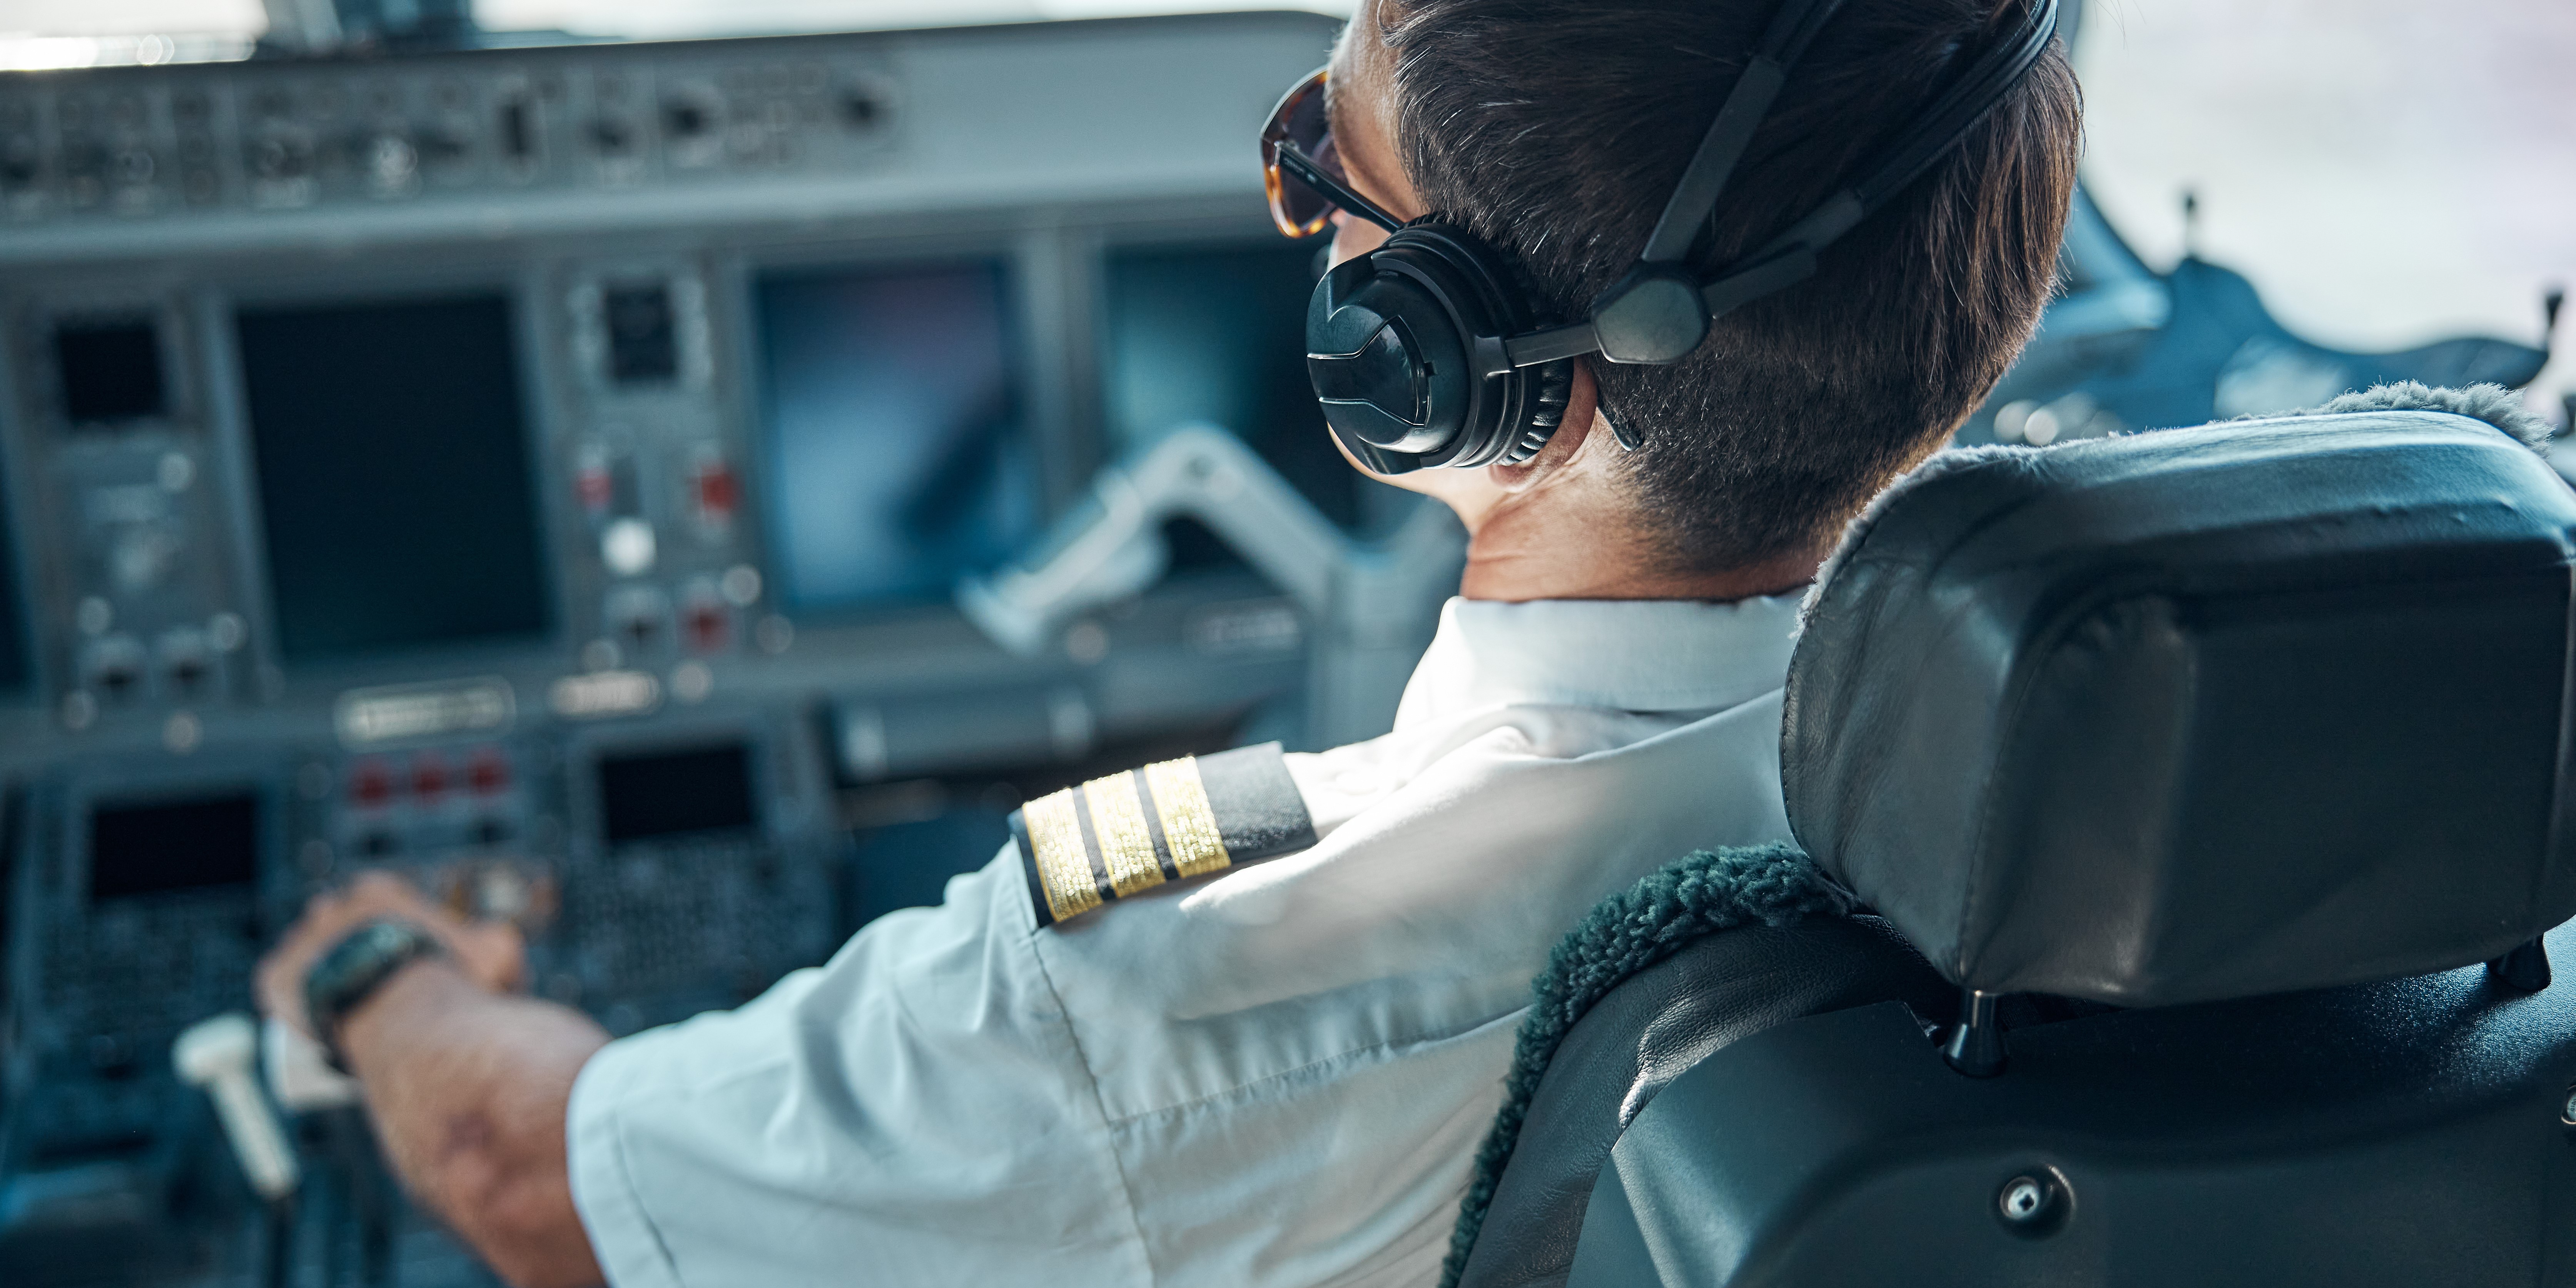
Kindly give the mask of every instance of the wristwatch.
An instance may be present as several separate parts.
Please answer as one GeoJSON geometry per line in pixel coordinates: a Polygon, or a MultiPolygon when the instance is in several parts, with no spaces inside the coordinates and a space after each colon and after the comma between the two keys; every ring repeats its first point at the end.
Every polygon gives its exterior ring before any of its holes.
{"type": "Polygon", "coordinates": [[[418,959],[445,957],[445,950],[426,930],[408,921],[381,919],[360,925],[319,957],[305,975],[303,990],[307,1017],[331,1067],[344,1074],[350,1073],[338,1041],[340,1022],[404,966],[418,959]]]}

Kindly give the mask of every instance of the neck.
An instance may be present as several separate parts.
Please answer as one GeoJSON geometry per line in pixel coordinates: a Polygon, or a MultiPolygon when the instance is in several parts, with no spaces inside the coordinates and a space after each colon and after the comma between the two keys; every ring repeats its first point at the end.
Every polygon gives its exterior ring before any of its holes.
{"type": "Polygon", "coordinates": [[[1507,500],[1475,520],[1460,593],[1464,598],[1515,602],[1556,599],[1593,600],[1674,599],[1722,601],[1785,593],[1811,582],[1822,559],[1814,553],[1802,552],[1755,563],[1705,571],[1674,571],[1667,568],[1661,551],[1626,522],[1575,512],[1569,507],[1519,506],[1507,500]]]}

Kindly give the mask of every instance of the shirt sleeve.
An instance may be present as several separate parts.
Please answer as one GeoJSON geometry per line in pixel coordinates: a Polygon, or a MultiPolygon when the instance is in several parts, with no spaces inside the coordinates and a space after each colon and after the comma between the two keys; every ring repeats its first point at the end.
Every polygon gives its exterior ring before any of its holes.
{"type": "Polygon", "coordinates": [[[1037,930],[1010,846],[983,870],[952,880],[943,906],[897,912],[870,924],[825,965],[794,973],[747,1006],[616,1040],[591,1059],[573,1089],[567,1127],[573,1197],[603,1268],[616,1288],[1018,1282],[1037,1266],[1057,1266],[1076,1283],[1145,1282],[1147,1270],[1095,1087],[1031,940],[1037,930]]]}

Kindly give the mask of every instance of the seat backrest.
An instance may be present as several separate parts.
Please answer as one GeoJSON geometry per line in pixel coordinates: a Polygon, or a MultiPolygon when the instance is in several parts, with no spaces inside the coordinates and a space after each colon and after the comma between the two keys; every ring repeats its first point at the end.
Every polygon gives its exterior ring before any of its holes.
{"type": "Polygon", "coordinates": [[[2576,496],[2537,455],[2485,423],[2439,412],[2397,410],[2216,425],[2034,449],[1959,453],[1909,477],[1874,505],[1819,581],[1789,676],[1783,732],[1783,784],[1793,833],[1818,864],[1879,910],[1953,982],[1988,993],[2042,992],[2137,1007],[2237,997],[2426,973],[2492,958],[2576,914],[2576,837],[2567,826],[2570,571],[2576,563],[2576,496]]]}
{"type": "MultiPolygon", "coordinates": [[[[2549,990],[2537,936],[2576,913],[2576,860],[2565,828],[2576,497],[2525,445],[2478,419],[2388,408],[1937,458],[1871,507],[1820,579],[1790,677],[1782,765],[1793,830],[1815,860],[1924,954],[1911,984],[1880,943],[1844,946],[1878,962],[1825,969],[1878,988],[1718,1042],[1680,1074],[1599,1078],[1591,1100],[1618,1095],[1617,1142],[1584,1204],[1529,1205],[1513,1173],[1573,1185],[1556,1121],[1585,1121],[1583,1078],[1550,1067],[1470,1260],[1467,1284],[1572,1283],[2576,1283],[2576,987],[2549,990]],[[2008,994],[2077,999],[2000,1039],[2001,1075],[1961,1060],[1958,1038],[2008,994]],[[1543,1238],[1512,1258],[1515,1205],[1582,1231],[1570,1259],[1543,1238]],[[2480,963],[2521,962],[2500,981],[2480,963]]],[[[1626,1020],[1616,991],[1565,1042],[1645,1052],[1664,1019],[1626,1020]]]]}
{"type": "MultiPolygon", "coordinates": [[[[2567,1102],[2576,1068],[2576,985],[2524,995],[2473,969],[2288,995],[2129,1011],[2011,1031],[2009,1068],[1996,1078],[1964,1078],[1948,1066],[1908,1009],[1894,1002],[1799,1019],[1733,1043],[1664,1086],[1615,1146],[1585,1210],[1568,1288],[1714,1285],[2221,1288],[2561,1285],[2576,1283],[2576,1131],[2567,1102]]],[[[2576,951],[2576,933],[2552,935],[2561,950],[2576,951]]]]}
{"type": "Polygon", "coordinates": [[[1574,1259],[1593,1188],[1611,1152],[1633,1120],[1675,1080],[1717,1051],[1794,1019],[1894,1000],[1946,1018],[1953,1000],[1947,984],[1880,917],[1814,918],[1781,926],[1751,925],[1708,936],[1632,977],[1593,1006],[1558,1044],[1528,1105],[1508,1163],[1477,1220],[1477,1236],[1461,1271],[1458,1288],[1546,1288],[1563,1283],[1574,1259]]]}

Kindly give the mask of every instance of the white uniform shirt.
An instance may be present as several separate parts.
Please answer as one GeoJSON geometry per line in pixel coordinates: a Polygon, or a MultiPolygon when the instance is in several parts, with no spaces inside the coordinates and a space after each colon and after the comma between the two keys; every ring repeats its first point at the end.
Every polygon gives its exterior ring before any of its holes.
{"type": "Polygon", "coordinates": [[[617,1288],[792,1288],[804,1285],[1423,1285],[1435,1279],[1478,1146],[1498,1105],[1518,1023],[1551,947],[1597,902],[1694,848],[1762,843],[1787,836],[1777,774],[1781,703],[1797,598],[1736,602],[1450,602],[1387,737],[1286,761],[1321,840],[1305,852],[1129,897],[1057,928],[1038,929],[1014,849],[947,886],[945,903],[876,920],[823,966],[797,972],[745,1007],[617,1040],[591,1059],[573,1091],[568,1132],[574,1197],[600,1259],[617,1288]]]}

